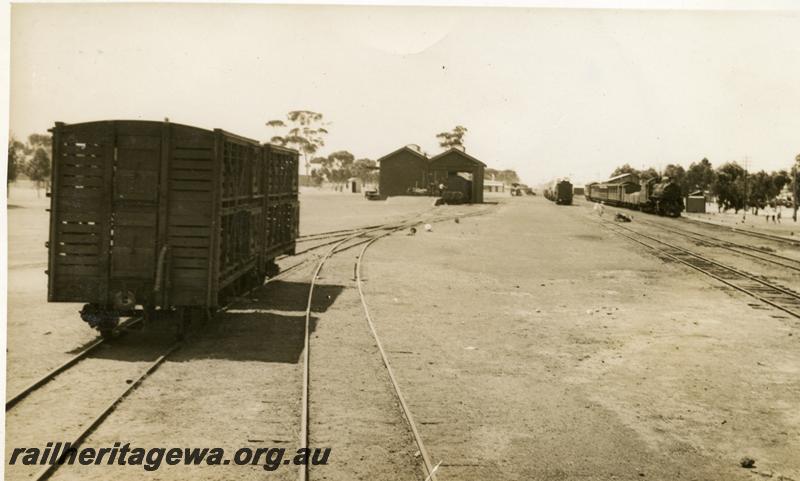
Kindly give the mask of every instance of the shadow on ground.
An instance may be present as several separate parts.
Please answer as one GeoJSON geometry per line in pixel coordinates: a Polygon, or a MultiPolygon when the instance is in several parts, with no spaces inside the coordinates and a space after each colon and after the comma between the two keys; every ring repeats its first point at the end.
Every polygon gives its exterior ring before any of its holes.
{"type": "MultiPolygon", "coordinates": [[[[240,299],[228,310],[217,314],[213,320],[190,327],[185,346],[169,358],[174,362],[184,362],[196,359],[222,359],[226,360],[283,363],[298,363],[304,347],[305,315],[309,285],[305,283],[274,281],[253,292],[248,299],[240,299]]],[[[175,323],[165,320],[144,329],[129,331],[93,353],[88,357],[130,362],[153,361],[169,346],[175,341],[175,323]]],[[[325,312],[336,300],[345,287],[336,285],[316,285],[311,312],[318,313],[325,312]]],[[[318,319],[312,316],[309,323],[309,331],[313,334],[318,319]]]]}

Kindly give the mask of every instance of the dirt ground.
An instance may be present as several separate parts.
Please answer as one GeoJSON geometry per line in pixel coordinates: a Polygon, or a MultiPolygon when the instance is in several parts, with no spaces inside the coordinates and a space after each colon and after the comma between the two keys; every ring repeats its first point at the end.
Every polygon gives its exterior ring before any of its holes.
{"type": "Polygon", "coordinates": [[[727,292],[688,269],[661,262],[642,248],[593,225],[589,209],[580,206],[558,207],[541,200],[528,198],[511,201],[495,216],[441,226],[434,233],[413,238],[394,237],[380,243],[368,254],[369,298],[388,348],[398,353],[393,357],[433,457],[442,462],[442,479],[748,479],[766,476],[800,479],[798,428],[798,324],[790,325],[748,305],[749,298],[727,292]],[[755,471],[739,468],[739,460],[746,455],[757,459],[755,471]]]}
{"type": "Polygon", "coordinates": [[[783,236],[794,239],[800,240],[800,223],[792,220],[793,208],[782,206],[778,209],[782,215],[779,223],[777,219],[771,220],[771,210],[759,210],[757,214],[753,214],[751,210],[745,214],[743,210],[737,213],[732,210],[725,212],[719,212],[716,204],[707,204],[705,213],[684,213],[684,217],[693,220],[725,226],[783,236]],[[770,217],[766,218],[769,212],[770,217]]]}
{"type": "MultiPolygon", "coordinates": [[[[797,323],[773,317],[774,311],[749,307],[750,300],[683,266],[659,260],[641,246],[598,227],[587,206],[558,207],[541,198],[503,198],[491,214],[434,225],[432,232],[400,233],[376,242],[364,258],[365,293],[377,328],[428,448],[441,480],[516,479],[800,480],[800,334],[797,323]],[[756,460],[752,470],[738,466],[745,455],[756,460]]],[[[187,345],[141,385],[86,441],[86,446],[108,446],[119,441],[145,446],[295,447],[298,439],[303,321],[310,265],[262,288],[194,336],[187,345]]],[[[353,278],[356,250],[336,256],[323,272],[314,302],[311,345],[311,445],[333,447],[329,465],[312,469],[310,479],[424,480],[416,451],[367,328],[353,278]]],[[[70,352],[95,336],[77,316],[78,305],[47,304],[44,242],[48,228],[44,202],[30,192],[12,191],[9,228],[8,396],[67,357],[70,352]]],[[[157,332],[132,333],[53,382],[52,387],[25,400],[7,416],[6,453],[13,447],[70,439],[80,423],[114,397],[166,341],[157,332]]],[[[358,195],[305,191],[301,196],[303,234],[372,224],[430,210],[430,198],[397,198],[373,203],[358,195]]],[[[259,466],[169,467],[146,473],[133,467],[63,467],[54,479],[295,479],[294,466],[267,472],[259,466]]],[[[7,479],[23,479],[36,470],[6,466],[7,479]]]]}

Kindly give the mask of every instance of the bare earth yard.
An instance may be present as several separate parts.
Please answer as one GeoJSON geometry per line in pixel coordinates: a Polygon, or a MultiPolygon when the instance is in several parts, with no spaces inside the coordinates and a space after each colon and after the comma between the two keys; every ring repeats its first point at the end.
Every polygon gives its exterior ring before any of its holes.
{"type": "MultiPolygon", "coordinates": [[[[438,480],[594,479],[717,480],[800,479],[800,326],[794,321],[773,317],[774,311],[749,307],[750,300],[683,266],[659,260],[643,247],[598,227],[588,206],[556,206],[540,198],[502,198],[493,213],[434,225],[432,232],[398,233],[377,242],[364,257],[365,294],[378,330],[434,463],[439,463],[438,480]],[[738,466],[744,455],[756,459],[752,470],[738,466]]],[[[242,309],[224,315],[142,384],[86,442],[90,447],[130,441],[140,446],[296,446],[303,308],[310,271],[306,269],[256,292],[242,309]]],[[[353,278],[354,250],[336,256],[320,278],[321,294],[315,302],[312,342],[311,445],[333,447],[329,465],[312,469],[311,479],[424,480],[418,457],[364,320],[353,278]]],[[[46,304],[46,202],[30,191],[12,190],[9,226],[8,398],[96,335],[78,318],[79,305],[46,304]]],[[[71,439],[79,421],[101,408],[106,395],[119,391],[168,339],[156,332],[133,333],[53,382],[55,389],[33,395],[7,416],[6,449],[71,439]]],[[[358,195],[308,191],[302,194],[302,234],[374,224],[431,209],[431,198],[394,198],[386,202],[371,202],[358,195]]],[[[268,472],[258,467],[166,467],[151,473],[131,466],[63,467],[55,479],[296,479],[294,467],[268,472]]],[[[7,479],[25,479],[34,469],[6,465],[7,479]]]]}

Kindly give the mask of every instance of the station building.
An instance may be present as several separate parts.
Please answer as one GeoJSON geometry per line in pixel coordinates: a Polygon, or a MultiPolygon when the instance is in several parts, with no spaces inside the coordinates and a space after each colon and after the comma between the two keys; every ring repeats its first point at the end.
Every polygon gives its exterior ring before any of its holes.
{"type": "Polygon", "coordinates": [[[495,180],[484,180],[484,192],[505,192],[506,186],[504,182],[495,180]]]}

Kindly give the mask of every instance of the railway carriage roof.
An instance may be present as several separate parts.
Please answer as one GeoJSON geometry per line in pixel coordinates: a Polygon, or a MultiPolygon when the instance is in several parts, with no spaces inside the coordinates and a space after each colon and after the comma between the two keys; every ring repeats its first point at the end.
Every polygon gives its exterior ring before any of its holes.
{"type": "Polygon", "coordinates": [[[631,173],[624,173],[610,178],[602,183],[609,184],[614,184],[635,183],[639,183],[639,178],[637,174],[631,173]]]}

